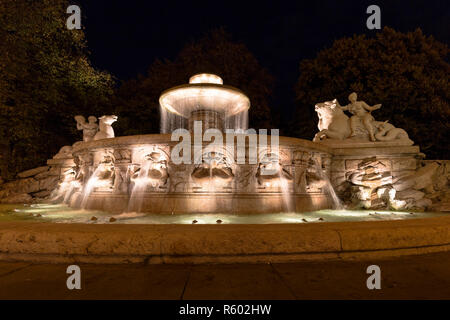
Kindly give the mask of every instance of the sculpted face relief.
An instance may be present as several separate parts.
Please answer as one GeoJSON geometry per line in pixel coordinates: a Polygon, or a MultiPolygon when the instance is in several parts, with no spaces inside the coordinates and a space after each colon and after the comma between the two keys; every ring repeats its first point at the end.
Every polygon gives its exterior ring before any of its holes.
{"type": "MultiPolygon", "coordinates": [[[[173,148],[171,152],[171,161],[175,164],[201,164],[203,160],[203,155],[207,153],[223,149],[227,150],[232,159],[234,159],[235,148],[237,151],[236,163],[241,164],[257,164],[258,160],[268,159],[269,163],[279,162],[279,129],[271,129],[270,144],[268,144],[267,129],[260,129],[257,136],[254,129],[249,129],[244,131],[240,130],[236,131],[229,129],[226,132],[226,136],[225,143],[222,131],[217,129],[209,128],[202,134],[202,121],[195,121],[193,133],[185,129],[176,129],[172,134],[171,141],[180,141],[173,148]],[[192,134],[194,138],[194,144],[191,140],[192,134]],[[204,142],[210,142],[208,145],[204,146],[204,142]],[[236,149],[235,146],[235,139],[236,141],[236,149]]],[[[272,166],[265,166],[262,169],[262,174],[274,175],[274,170],[272,166]]]]}

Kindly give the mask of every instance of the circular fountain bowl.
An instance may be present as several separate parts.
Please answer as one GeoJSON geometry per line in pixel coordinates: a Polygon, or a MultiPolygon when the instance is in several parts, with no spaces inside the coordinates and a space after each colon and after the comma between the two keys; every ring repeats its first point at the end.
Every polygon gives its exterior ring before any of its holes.
{"type": "Polygon", "coordinates": [[[160,97],[159,101],[161,106],[170,112],[189,119],[194,111],[213,111],[219,113],[226,118],[237,114],[250,108],[250,100],[243,92],[236,88],[230,86],[224,85],[222,80],[219,76],[210,74],[199,74],[190,78],[189,84],[181,85],[164,91],[160,97]]]}
{"type": "MultiPolygon", "coordinates": [[[[78,179],[74,186],[89,185],[89,193],[84,192],[81,187],[68,188],[64,197],[72,207],[81,207],[112,212],[142,212],[167,214],[178,213],[218,213],[251,214],[281,212],[303,212],[328,208],[332,206],[330,197],[323,191],[312,161],[312,156],[321,157],[325,171],[328,167],[330,160],[329,148],[306,140],[279,136],[278,164],[270,165],[266,163],[267,148],[258,148],[252,157],[248,147],[245,154],[245,164],[237,163],[237,152],[233,152],[226,144],[213,150],[203,148],[202,161],[195,162],[197,156],[191,144],[192,164],[176,164],[172,161],[171,152],[178,142],[172,141],[170,134],[151,134],[149,135],[126,136],[109,139],[77,143],[73,149],[73,155],[77,164],[78,179]],[[262,174],[262,167],[277,168],[277,172],[269,175],[262,174]]],[[[254,139],[267,138],[270,146],[270,137],[253,135],[254,139]]],[[[237,141],[239,133],[233,138],[237,141]]]]}
{"type": "Polygon", "coordinates": [[[21,205],[0,205],[0,227],[2,236],[0,260],[63,263],[71,264],[78,263],[225,263],[290,262],[307,260],[354,259],[370,259],[384,257],[448,251],[450,247],[450,216],[444,214],[396,212],[352,211],[327,210],[302,214],[272,214],[256,216],[241,216],[220,214],[210,215],[160,215],[120,214],[112,222],[110,213],[72,209],[59,205],[42,205],[25,206],[21,205]],[[99,219],[91,220],[93,214],[99,219]],[[194,219],[198,220],[196,224],[191,224],[194,219]],[[216,219],[221,219],[222,223],[218,224],[216,219]]]}

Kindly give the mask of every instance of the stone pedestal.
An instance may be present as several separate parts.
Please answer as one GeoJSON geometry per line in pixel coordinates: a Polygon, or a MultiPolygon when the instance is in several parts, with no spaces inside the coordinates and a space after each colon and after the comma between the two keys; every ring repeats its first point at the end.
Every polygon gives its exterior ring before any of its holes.
{"type": "Polygon", "coordinates": [[[422,157],[418,146],[403,146],[389,145],[389,143],[382,143],[375,142],[369,143],[365,146],[355,147],[350,147],[350,145],[341,145],[337,144],[331,146],[333,155],[331,164],[330,175],[330,180],[335,187],[345,181],[345,177],[357,169],[359,164],[365,159],[371,158],[375,157],[378,163],[377,169],[381,172],[391,172],[393,178],[400,178],[415,173],[419,162],[422,157]]]}
{"type": "Polygon", "coordinates": [[[399,182],[415,174],[420,162],[424,155],[420,151],[418,146],[407,145],[397,142],[354,142],[344,141],[328,140],[321,143],[331,148],[332,158],[330,172],[330,180],[337,193],[341,198],[349,200],[351,196],[353,200],[359,202],[364,207],[369,208],[373,208],[394,206],[395,194],[397,190],[389,191],[396,188],[399,182]]]}

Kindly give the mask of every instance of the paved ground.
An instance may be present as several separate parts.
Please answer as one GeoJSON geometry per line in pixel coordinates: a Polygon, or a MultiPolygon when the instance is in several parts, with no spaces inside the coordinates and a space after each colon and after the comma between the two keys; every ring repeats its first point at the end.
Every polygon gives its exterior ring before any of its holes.
{"type": "Polygon", "coordinates": [[[345,261],[309,262],[282,264],[241,264],[217,265],[80,265],[82,276],[82,289],[70,291],[66,286],[66,265],[58,264],[40,264],[0,262],[0,299],[450,299],[450,252],[367,261],[345,261]],[[366,286],[366,267],[376,263],[381,269],[381,290],[368,290],[366,286]]]}

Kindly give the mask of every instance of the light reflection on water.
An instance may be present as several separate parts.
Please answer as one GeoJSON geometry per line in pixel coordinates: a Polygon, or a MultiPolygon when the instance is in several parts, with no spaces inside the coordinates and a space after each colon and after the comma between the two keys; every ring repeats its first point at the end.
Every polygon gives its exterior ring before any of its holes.
{"type": "Polygon", "coordinates": [[[78,223],[101,224],[107,223],[122,224],[192,224],[193,220],[197,220],[197,224],[217,224],[220,219],[222,224],[279,224],[302,223],[337,222],[352,221],[369,221],[410,219],[443,216],[447,213],[414,212],[412,215],[409,211],[403,212],[364,210],[323,210],[311,212],[297,213],[282,213],[243,215],[213,213],[211,214],[171,214],[166,215],[150,214],[130,212],[119,214],[115,214],[93,210],[75,209],[63,204],[37,204],[33,205],[0,205],[0,221],[30,221],[64,223],[78,223]],[[90,220],[94,215],[98,220],[90,220]],[[117,219],[113,222],[109,222],[111,218],[117,219]]]}

